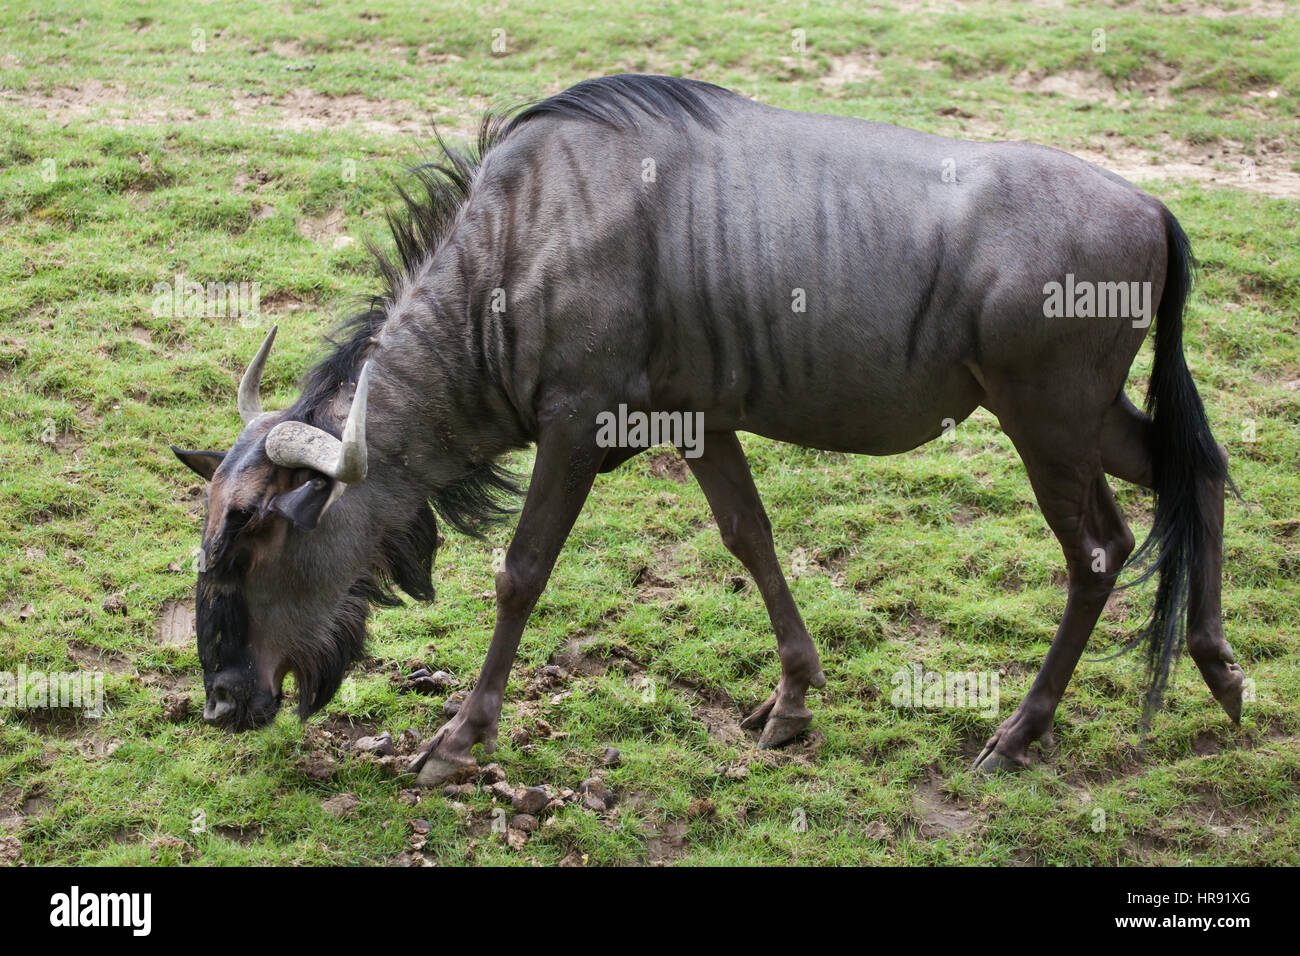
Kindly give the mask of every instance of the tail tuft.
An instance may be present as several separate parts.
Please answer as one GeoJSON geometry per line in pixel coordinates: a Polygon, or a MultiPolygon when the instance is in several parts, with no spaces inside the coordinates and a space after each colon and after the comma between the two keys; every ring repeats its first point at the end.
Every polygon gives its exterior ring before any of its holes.
{"type": "Polygon", "coordinates": [[[1182,335],[1183,312],[1192,284],[1193,261],[1189,240],[1172,213],[1165,209],[1164,216],[1169,253],[1167,275],[1157,314],[1154,363],[1145,408],[1152,421],[1155,515],[1150,534],[1128,562],[1130,566],[1145,566],[1133,585],[1159,575],[1153,613],[1140,639],[1145,644],[1149,679],[1143,715],[1144,724],[1160,707],[1169,675],[1183,648],[1187,606],[1191,589],[1201,577],[1202,557],[1213,545],[1218,532],[1207,517],[1210,512],[1202,503],[1203,490],[1215,479],[1228,481],[1227,468],[1210,429],[1206,413],[1184,357],[1182,335]]]}

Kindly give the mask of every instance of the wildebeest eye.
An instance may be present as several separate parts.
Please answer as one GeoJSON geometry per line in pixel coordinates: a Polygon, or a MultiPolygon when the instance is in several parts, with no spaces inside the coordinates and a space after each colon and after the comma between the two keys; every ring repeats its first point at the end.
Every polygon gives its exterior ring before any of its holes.
{"type": "Polygon", "coordinates": [[[227,513],[225,524],[225,534],[233,539],[245,530],[252,523],[256,513],[250,509],[233,509],[227,513]]]}

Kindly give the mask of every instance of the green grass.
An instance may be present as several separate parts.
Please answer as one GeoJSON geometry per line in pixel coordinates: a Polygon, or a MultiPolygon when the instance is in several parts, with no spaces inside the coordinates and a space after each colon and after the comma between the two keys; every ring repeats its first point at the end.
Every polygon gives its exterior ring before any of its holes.
{"type": "MultiPolygon", "coordinates": [[[[430,143],[429,120],[468,132],[483,105],[507,106],[619,68],[690,74],[786,107],[882,119],[943,133],[1024,138],[1081,150],[1159,147],[1179,156],[1226,147],[1272,168],[1300,170],[1300,17],[1193,17],[1151,0],[1105,8],[1000,3],[924,11],[846,2],[790,3],[757,15],[752,3],[533,3],[493,11],[477,4],[341,3],[327,14],[308,4],[7,5],[0,19],[0,670],[105,668],[109,715],[99,720],[4,711],[0,752],[0,833],[17,837],[33,863],[386,863],[405,851],[415,817],[431,824],[424,855],[438,862],[743,863],[1294,864],[1300,860],[1300,682],[1295,665],[1300,579],[1297,309],[1300,305],[1300,201],[1173,177],[1147,183],[1183,221],[1203,266],[1187,320],[1187,354],[1246,501],[1228,503],[1223,609],[1229,638],[1256,689],[1241,727],[1232,727],[1185,660],[1148,735],[1137,730],[1144,677],[1136,658],[1082,663],[1056,717],[1056,746],[1028,773],[985,780],[966,768],[998,721],[969,710],[903,710],[889,704],[896,670],[997,670],[1006,714],[1033,680],[1063,608],[1060,550],[1039,516],[1018,458],[990,415],[978,413],[946,441],[889,459],[859,459],[745,438],[783,562],[803,548],[813,570],[791,583],[831,682],[810,697],[817,717],[810,738],[774,754],[724,731],[776,683],[775,643],[761,602],[722,545],[697,486],[653,475],[648,454],[600,481],[525,634],[506,702],[498,760],[511,782],[574,787],[616,746],[624,760],[604,774],[620,801],[602,817],[569,806],[519,849],[492,836],[490,795],[403,801],[404,781],[339,747],[348,728],[433,731],[442,701],[398,692],[387,677],[423,661],[472,682],[489,640],[491,547],[451,535],[437,557],[438,602],[376,615],[372,660],[327,710],[303,727],[287,711],[265,732],[232,737],[163,716],[163,694],[203,695],[195,648],[161,644],[157,625],[164,604],[191,596],[202,490],[167,445],[225,448],[238,432],[235,385],[269,320],[282,326],[263,392],[268,408],[287,403],[323,332],[354,298],[376,289],[362,240],[380,241],[392,179],[430,143]],[[180,274],[197,281],[259,282],[264,312],[259,328],[230,319],[154,316],[152,287],[180,274]],[[578,633],[610,666],[530,699],[535,671],[578,633]],[[1035,92],[1019,80],[1070,71],[1093,78],[1102,100],[1035,92]],[[332,817],[321,802],[349,790],[361,801],[354,816],[332,817]],[[508,735],[541,716],[557,734],[516,744],[508,735]],[[647,592],[633,583],[644,566],[672,582],[672,592],[647,592]],[[338,759],[328,780],[307,775],[305,763],[326,753],[338,759]],[[1090,50],[1095,28],[1106,30],[1107,52],[1090,50]],[[492,52],[494,29],[505,30],[506,52],[492,52]],[[335,249],[333,230],[358,241],[335,249]]],[[[1118,647],[1144,620],[1150,592],[1109,609],[1086,656],[1118,647]]],[[[1149,522],[1149,497],[1116,481],[1117,496],[1141,534],[1149,522]]],[[[1131,391],[1141,396],[1150,363],[1143,350],[1131,391]]]]}

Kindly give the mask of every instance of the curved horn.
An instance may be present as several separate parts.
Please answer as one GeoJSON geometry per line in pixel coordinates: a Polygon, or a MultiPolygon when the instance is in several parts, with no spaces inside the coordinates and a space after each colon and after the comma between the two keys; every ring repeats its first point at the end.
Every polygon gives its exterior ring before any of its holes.
{"type": "Polygon", "coordinates": [[[368,360],[364,365],[358,380],[348,418],[342,433],[341,447],[334,477],[348,484],[354,484],[363,480],[367,472],[366,419],[371,364],[368,360]]]}
{"type": "Polygon", "coordinates": [[[262,413],[260,398],[260,385],[264,367],[278,329],[278,325],[272,327],[246,371],[241,381],[238,392],[237,405],[242,421],[246,425],[262,413]]]}
{"type": "Polygon", "coordinates": [[[365,434],[365,423],[371,366],[368,361],[360,374],[341,441],[323,430],[300,421],[286,421],[275,426],[266,436],[265,447],[268,458],[277,465],[289,468],[311,468],[345,484],[357,484],[367,476],[367,452],[365,434]]]}

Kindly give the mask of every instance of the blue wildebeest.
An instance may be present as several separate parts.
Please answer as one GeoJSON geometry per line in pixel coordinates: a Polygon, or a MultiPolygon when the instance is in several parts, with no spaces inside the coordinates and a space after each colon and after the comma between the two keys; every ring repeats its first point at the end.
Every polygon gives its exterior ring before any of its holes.
{"type": "Polygon", "coordinates": [[[304,717],[326,704],[363,646],[368,604],[394,602],[393,586],[429,600],[438,517],[467,533],[508,512],[513,485],[499,457],[534,442],[537,456],[514,536],[495,582],[497,617],[489,651],[472,693],[411,764],[429,784],[472,762],[471,747],[494,745],[507,677],[524,627],[595,479],[641,449],[600,447],[595,422],[614,408],[704,415],[703,455],[687,459],[711,506],[725,544],[753,575],[775,628],[782,675],[774,692],[746,721],[766,747],[788,742],[811,722],[805,694],[826,679],[774,552],[771,532],[736,431],[821,449],[877,455],[900,453],[929,441],[982,405],[993,412],[1021,455],[1042,513],[1063,548],[1069,581],[1064,616],[1037,679],[976,760],[986,770],[1026,763],[1029,744],[1050,731],[1058,702],[1135,541],[1107,485],[1107,473],[1155,491],[1154,529],[1138,555],[1160,579],[1146,636],[1150,677],[1145,709],[1156,707],[1183,639],[1215,698],[1237,720],[1244,677],[1220,628],[1221,535],[1227,469],[1183,357],[1181,319],[1190,284],[1189,240],[1167,208],[1123,179],[1062,152],[1029,144],[965,142],[855,119],[782,112],[703,83],[663,77],[619,76],[588,80],[512,116],[486,120],[475,150],[416,172],[421,187],[390,220],[398,256],[380,263],[388,285],[306,376],[300,398],[284,411],[262,412],[257,391],[274,330],[251,363],[238,392],[244,429],[228,452],[176,452],[210,484],[198,591],[198,636],[210,722],[236,729],[267,723],[279,707],[283,677],[294,671],[304,717]],[[1155,360],[1143,413],[1128,400],[1123,386],[1155,311],[1155,360]]]}

